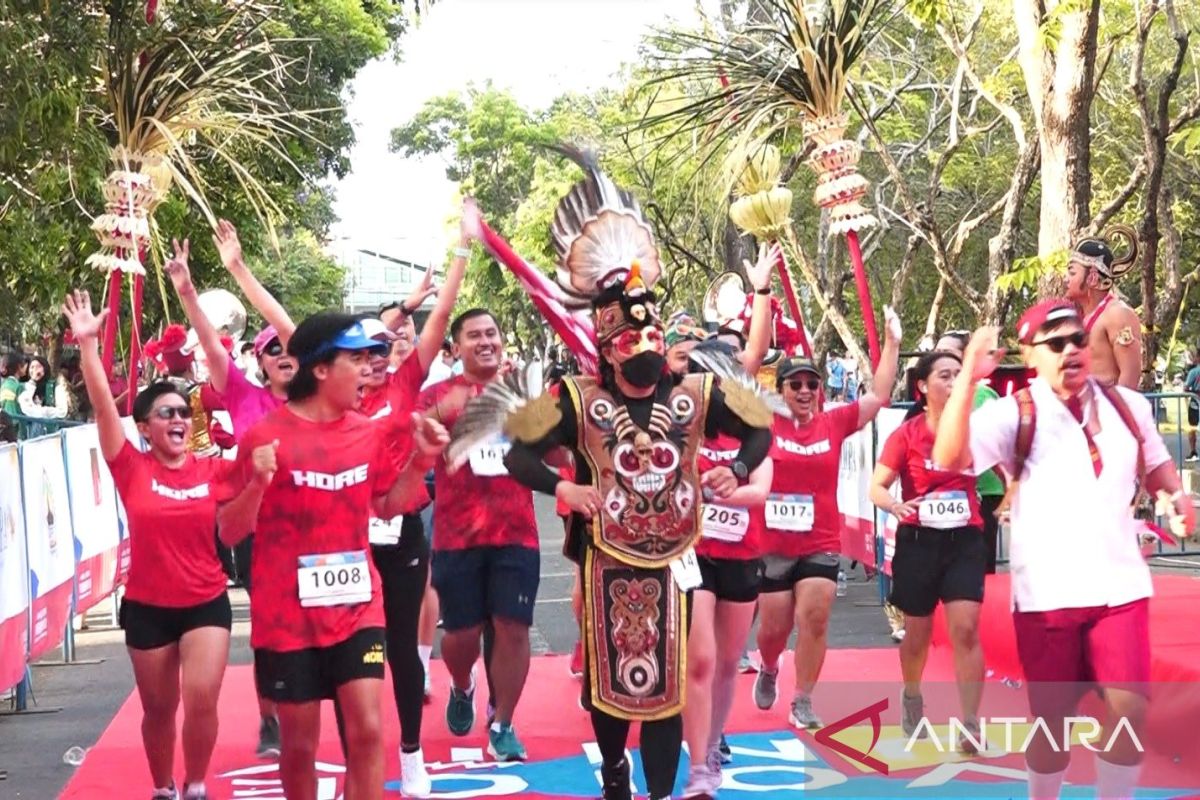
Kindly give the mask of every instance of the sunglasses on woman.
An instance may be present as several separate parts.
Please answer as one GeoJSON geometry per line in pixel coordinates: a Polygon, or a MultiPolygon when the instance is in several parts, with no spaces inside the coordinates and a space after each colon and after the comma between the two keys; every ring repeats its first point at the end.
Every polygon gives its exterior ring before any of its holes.
{"type": "Polygon", "coordinates": [[[160,406],[154,410],[153,415],[160,420],[168,421],[174,418],[182,420],[190,420],[194,414],[190,406],[182,405],[180,406],[160,406]]]}
{"type": "Polygon", "coordinates": [[[799,392],[801,389],[806,388],[813,392],[817,391],[821,386],[819,379],[813,378],[805,380],[795,379],[787,381],[788,387],[794,392],[799,392]]]}
{"type": "Polygon", "coordinates": [[[277,340],[270,343],[263,351],[263,355],[274,357],[278,357],[284,354],[284,348],[277,340]]]}
{"type": "Polygon", "coordinates": [[[1042,345],[1046,346],[1053,352],[1057,354],[1061,354],[1069,342],[1077,348],[1081,348],[1085,346],[1088,340],[1088,333],[1082,330],[1077,330],[1070,334],[1055,336],[1038,341],[1032,342],[1033,346],[1038,346],[1042,345]]]}

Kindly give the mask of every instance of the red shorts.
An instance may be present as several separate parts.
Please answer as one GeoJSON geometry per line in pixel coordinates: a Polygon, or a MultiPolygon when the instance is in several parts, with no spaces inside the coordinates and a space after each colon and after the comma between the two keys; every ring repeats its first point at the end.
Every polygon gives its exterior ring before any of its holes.
{"type": "Polygon", "coordinates": [[[1093,685],[1125,689],[1147,696],[1150,671],[1149,627],[1148,623],[1149,599],[1145,598],[1124,605],[1065,609],[1040,612],[1014,612],[1013,616],[1019,656],[1028,686],[1031,711],[1035,716],[1051,717],[1072,715],[1080,697],[1093,685]]]}

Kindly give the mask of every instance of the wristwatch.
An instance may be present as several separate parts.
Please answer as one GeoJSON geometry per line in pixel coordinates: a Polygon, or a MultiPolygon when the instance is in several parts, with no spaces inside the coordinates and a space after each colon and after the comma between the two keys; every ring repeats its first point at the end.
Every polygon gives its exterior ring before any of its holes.
{"type": "Polygon", "coordinates": [[[731,470],[741,486],[748,482],[749,470],[744,462],[736,459],[730,466],[731,470]]]}

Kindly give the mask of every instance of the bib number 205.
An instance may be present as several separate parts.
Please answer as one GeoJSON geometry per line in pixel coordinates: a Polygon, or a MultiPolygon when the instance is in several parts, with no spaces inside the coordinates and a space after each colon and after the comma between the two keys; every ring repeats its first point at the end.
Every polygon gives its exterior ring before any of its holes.
{"type": "Polygon", "coordinates": [[[299,557],[298,574],[299,599],[302,607],[319,607],[356,604],[369,601],[371,597],[371,579],[365,552],[360,550],[341,553],[303,556],[299,557]]]}
{"type": "Polygon", "coordinates": [[[702,535],[713,539],[732,542],[738,542],[742,540],[747,532],[749,520],[749,510],[742,508],[735,508],[714,504],[705,504],[703,512],[703,524],[702,535]]]}

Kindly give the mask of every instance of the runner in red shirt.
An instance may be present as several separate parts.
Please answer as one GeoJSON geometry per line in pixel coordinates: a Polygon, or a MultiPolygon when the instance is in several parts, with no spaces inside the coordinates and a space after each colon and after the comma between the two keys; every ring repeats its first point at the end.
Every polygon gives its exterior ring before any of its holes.
{"type": "Polygon", "coordinates": [[[367,555],[369,515],[389,519],[416,507],[425,499],[422,476],[431,461],[426,448],[443,446],[448,437],[438,425],[423,420],[415,438],[418,448],[406,465],[392,454],[412,451],[406,424],[384,429],[353,411],[370,374],[368,351],[382,346],[368,337],[352,316],[322,312],[302,322],[291,339],[288,350],[300,365],[289,387],[289,404],[269,414],[244,436],[233,476],[219,487],[221,539],[231,544],[256,530],[254,582],[258,590],[252,609],[252,638],[259,684],[278,707],[281,729],[280,774],[286,796],[295,800],[316,800],[315,747],[319,737],[321,699],[336,699],[343,713],[347,751],[346,799],[382,798],[384,776],[379,713],[384,663],[383,603],[379,576],[367,555]]]}
{"type": "Polygon", "coordinates": [[[141,454],[127,439],[99,357],[97,338],[108,309],[94,316],[87,291],[68,296],[63,309],[80,347],[82,372],[95,415],[101,450],[128,513],[131,546],[131,567],[120,616],[143,710],[142,737],[156,797],[178,799],[173,776],[177,710],[181,699],[181,674],[186,676],[182,691],[185,718],[183,743],[185,799],[205,798],[205,779],[218,730],[217,703],[229,649],[231,610],[225,586],[226,580],[212,536],[216,523],[216,500],[211,486],[230,466],[222,459],[198,459],[188,451],[192,410],[188,398],[170,382],[155,382],[137,395],[132,415],[150,450],[141,454]]]}
{"type": "MultiPolygon", "coordinates": [[[[380,575],[386,625],[386,654],[391,673],[393,694],[400,723],[401,792],[406,796],[428,796],[433,786],[424,764],[421,740],[423,706],[428,697],[429,679],[428,666],[437,613],[435,605],[427,648],[421,646],[419,637],[424,597],[436,596],[429,584],[429,546],[418,510],[390,520],[370,519],[371,558],[380,575]]],[[[470,241],[466,233],[474,206],[469,202],[464,206],[463,231],[443,288],[436,286],[431,268],[403,303],[394,303],[380,311],[380,318],[371,317],[361,320],[367,336],[387,344],[392,352],[373,352],[370,357],[371,379],[363,394],[359,411],[384,426],[391,424],[392,417],[407,418],[413,408],[432,361],[437,358],[465,272],[470,241]],[[423,327],[420,340],[415,343],[414,312],[434,293],[438,299],[423,327]],[[399,363],[392,367],[391,358],[397,356],[399,363]]]]}
{"type": "MultiPolygon", "coordinates": [[[[432,582],[439,595],[443,620],[442,656],[454,681],[446,712],[450,732],[465,737],[475,724],[473,666],[480,654],[480,636],[487,621],[495,630],[495,657],[485,659],[494,690],[495,718],[489,721],[489,753],[499,760],[524,760],[526,753],[511,724],[528,671],[530,655],[529,634],[540,576],[540,552],[531,491],[509,476],[503,461],[510,445],[499,440],[472,453],[470,463],[451,475],[443,458],[435,466],[435,483],[432,582]]],[[[496,318],[485,309],[471,309],[459,315],[449,328],[456,355],[462,358],[464,373],[427,388],[418,402],[427,415],[451,428],[468,400],[500,376],[503,342],[496,318]]]]}
{"type": "Polygon", "coordinates": [[[819,728],[822,723],[812,710],[811,693],[819,677],[827,646],[827,627],[839,572],[842,522],[837,500],[842,441],[871,422],[890,399],[896,376],[901,333],[899,319],[887,308],[887,335],[870,391],[853,403],[825,411],[818,408],[823,375],[814,361],[795,356],[780,363],[775,383],[794,415],[792,420],[776,417],[771,455],[775,465],[771,491],[765,508],[764,574],[759,601],[760,623],[758,637],[761,665],[754,687],[754,699],[759,709],[771,709],[777,698],[778,662],[794,626],[798,630],[795,651],[796,688],[789,719],[796,728],[819,728]]]}
{"type": "MultiPolygon", "coordinates": [[[[721,784],[722,757],[718,749],[732,703],[738,663],[752,625],[762,573],[761,540],[765,528],[764,505],[772,486],[773,462],[768,456],[750,474],[747,483],[719,502],[705,502],[702,509],[702,536],[695,548],[703,583],[691,595],[691,619],[687,642],[687,699],[683,716],[685,737],[691,756],[689,774],[683,797],[714,796],[721,784]]],[[[724,433],[704,441],[699,451],[698,468],[702,475],[718,467],[730,467],[738,458],[741,441],[724,433]]],[[[737,351],[726,343],[713,339],[697,344],[693,351],[721,353],[736,361],[737,351]]]]}
{"type": "MultiPolygon", "coordinates": [[[[987,566],[987,549],[983,538],[980,506],[974,472],[945,471],[934,468],[932,452],[937,425],[962,363],[956,353],[932,352],[920,357],[913,374],[921,397],[904,422],[886,441],[871,481],[870,498],[877,507],[895,516],[899,523],[892,565],[891,603],[905,613],[905,636],[900,645],[900,659],[905,686],[902,698],[902,726],[907,737],[914,734],[923,716],[921,678],[932,633],[932,614],[939,601],[945,605],[947,625],[953,645],[964,723],[978,741],[978,714],[985,664],[977,632],[987,566]],[[897,501],[889,491],[898,476],[901,483],[901,501],[897,501]]],[[[960,738],[960,747],[975,752],[970,736],[960,738]]]]}

